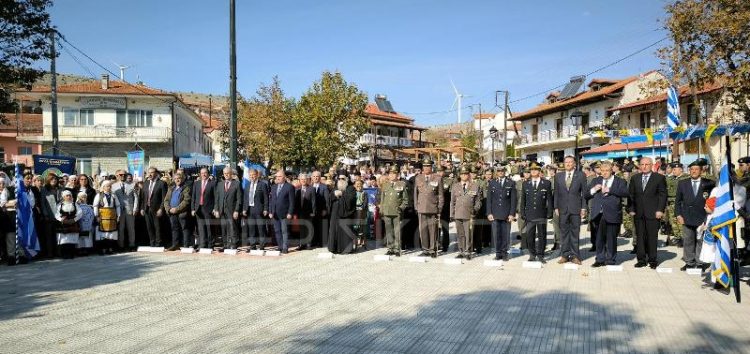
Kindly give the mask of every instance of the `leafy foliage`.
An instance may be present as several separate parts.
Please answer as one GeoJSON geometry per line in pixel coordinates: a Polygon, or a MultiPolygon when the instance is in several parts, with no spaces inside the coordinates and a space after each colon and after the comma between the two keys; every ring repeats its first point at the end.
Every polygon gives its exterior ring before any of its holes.
{"type": "Polygon", "coordinates": [[[21,88],[30,89],[32,84],[43,75],[44,71],[33,68],[33,64],[37,61],[50,58],[49,48],[49,33],[54,30],[50,22],[50,18],[47,11],[51,4],[52,0],[0,0],[0,112],[9,112],[15,110],[16,106],[11,97],[12,92],[21,88]]]}

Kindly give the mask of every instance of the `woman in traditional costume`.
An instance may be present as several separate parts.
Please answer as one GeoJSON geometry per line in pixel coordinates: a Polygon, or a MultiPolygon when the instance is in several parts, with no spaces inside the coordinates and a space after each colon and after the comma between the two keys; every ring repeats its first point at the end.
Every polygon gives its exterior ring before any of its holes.
{"type": "Polygon", "coordinates": [[[78,244],[79,230],[78,222],[82,216],[82,212],[77,206],[73,199],[71,191],[63,190],[61,193],[62,199],[55,211],[55,219],[60,222],[57,227],[57,242],[62,258],[67,259],[75,258],[76,248],[78,244]]]}
{"type": "Polygon", "coordinates": [[[96,231],[96,246],[100,255],[113,253],[117,246],[118,234],[118,225],[121,211],[118,199],[111,191],[111,181],[107,180],[102,182],[100,187],[100,191],[94,199],[94,214],[97,218],[98,224],[96,231]]]}

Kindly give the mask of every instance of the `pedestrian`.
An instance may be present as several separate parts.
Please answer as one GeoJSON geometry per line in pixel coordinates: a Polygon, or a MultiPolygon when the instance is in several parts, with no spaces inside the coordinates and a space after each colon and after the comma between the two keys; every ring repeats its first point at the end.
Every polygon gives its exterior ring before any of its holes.
{"type": "Polygon", "coordinates": [[[295,188],[286,180],[286,176],[284,170],[280,170],[276,172],[274,179],[275,183],[271,190],[269,202],[269,217],[273,223],[275,239],[278,249],[283,255],[288,253],[289,228],[295,209],[295,188]]]}
{"type": "Polygon", "coordinates": [[[223,169],[223,180],[216,185],[214,206],[213,211],[214,217],[220,220],[223,245],[223,249],[236,249],[237,245],[237,239],[239,235],[239,218],[242,207],[242,192],[240,182],[233,178],[234,171],[231,167],[227,166],[223,169]]]}
{"type": "Polygon", "coordinates": [[[331,194],[329,208],[330,221],[329,240],[328,246],[329,252],[337,254],[348,254],[354,251],[354,245],[355,235],[352,229],[352,224],[356,209],[356,192],[349,179],[348,174],[345,170],[339,170],[335,188],[331,194]]]}
{"type": "Polygon", "coordinates": [[[136,195],[135,186],[132,180],[132,175],[121,169],[116,171],[115,175],[118,181],[112,184],[112,189],[119,202],[121,210],[120,213],[121,217],[121,221],[118,226],[118,245],[121,250],[125,250],[134,251],[136,247],[135,214],[136,214],[135,203],[136,195]]]}
{"type": "Polygon", "coordinates": [[[193,182],[191,200],[191,215],[195,217],[198,231],[198,242],[195,248],[212,248],[214,241],[212,229],[213,219],[213,212],[215,200],[215,182],[210,180],[207,168],[201,168],[199,178],[193,182]]]}
{"type": "Polygon", "coordinates": [[[181,247],[194,247],[194,236],[190,227],[190,223],[188,218],[191,205],[191,188],[183,182],[185,178],[183,174],[178,172],[173,177],[174,184],[168,188],[164,201],[164,209],[169,217],[172,235],[171,247],[167,250],[175,251],[181,247]]]}
{"type": "Polygon", "coordinates": [[[473,244],[473,226],[474,220],[482,205],[482,197],[480,188],[475,182],[470,180],[469,169],[463,166],[460,170],[459,181],[453,184],[451,188],[450,211],[450,220],[455,221],[458,238],[458,247],[459,253],[456,258],[465,258],[469,260],[472,258],[473,244]]]}
{"type": "Polygon", "coordinates": [[[491,225],[491,229],[492,237],[495,243],[495,260],[509,261],[508,251],[510,244],[510,235],[511,223],[516,219],[517,201],[517,194],[516,183],[505,176],[506,168],[502,166],[496,168],[496,178],[490,181],[488,185],[489,190],[487,204],[487,218],[491,225]]]}
{"type": "Polygon", "coordinates": [[[696,160],[688,166],[689,170],[689,177],[679,181],[676,189],[676,193],[674,205],[674,213],[678,224],[681,228],[681,232],[683,244],[683,261],[686,263],[679,269],[684,272],[689,268],[700,268],[704,270],[707,268],[707,264],[702,263],[698,258],[701,252],[703,234],[698,232],[698,228],[705,223],[707,216],[705,206],[711,190],[715,187],[715,181],[701,177],[702,167],[696,160]]]}
{"type": "Polygon", "coordinates": [[[77,208],[70,191],[66,190],[61,192],[62,199],[55,210],[56,218],[59,223],[57,229],[56,237],[62,258],[66,259],[70,259],[75,257],[76,248],[78,244],[79,229],[77,221],[81,218],[82,214],[81,210],[77,208]]]}
{"type": "Polygon", "coordinates": [[[544,252],[546,247],[547,227],[547,220],[552,218],[552,211],[553,207],[552,203],[551,182],[541,177],[541,166],[536,163],[532,163],[529,169],[531,178],[524,183],[521,196],[520,204],[521,216],[525,221],[526,224],[524,232],[526,235],[527,247],[529,251],[529,261],[536,261],[545,263],[544,252]]]}
{"type": "Polygon", "coordinates": [[[98,227],[96,231],[95,244],[100,255],[107,254],[112,254],[117,247],[118,231],[122,210],[118,199],[112,194],[112,182],[108,180],[101,183],[100,190],[94,199],[94,214],[97,218],[98,223],[98,227]]]}
{"type": "Polygon", "coordinates": [[[405,181],[399,180],[399,171],[397,165],[392,165],[389,170],[386,182],[381,184],[378,202],[379,211],[384,222],[386,241],[387,255],[395,255],[400,257],[402,253],[401,247],[402,215],[408,204],[408,192],[405,181]]]}
{"type": "Polygon", "coordinates": [[[299,229],[300,245],[298,250],[311,249],[314,235],[314,226],[312,222],[317,201],[315,191],[310,185],[310,179],[307,174],[301,173],[298,177],[301,186],[295,191],[295,201],[297,221],[299,229]]]}
{"type": "Polygon", "coordinates": [[[42,258],[53,258],[58,254],[57,243],[57,231],[59,228],[59,222],[57,218],[57,209],[59,204],[62,199],[61,190],[58,185],[58,180],[57,176],[53,174],[49,174],[46,179],[46,182],[40,193],[41,197],[40,207],[42,214],[42,220],[39,234],[42,258]]]}
{"type": "Polygon", "coordinates": [[[634,267],[640,268],[648,265],[655,270],[657,266],[657,244],[660,221],[663,217],[667,201],[666,181],[663,175],[652,172],[652,159],[648,157],[642,157],[639,163],[640,172],[632,176],[629,188],[629,192],[632,203],[629,212],[634,218],[636,230],[637,244],[637,262],[634,267]]]}
{"type": "Polygon", "coordinates": [[[558,217],[560,230],[561,250],[560,264],[570,262],[581,265],[580,246],[580,234],[581,220],[585,217],[587,208],[587,203],[584,197],[584,191],[586,188],[586,178],[582,172],[576,170],[575,159],[572,155],[564,157],[564,171],[555,175],[554,180],[554,196],[553,201],[555,213],[558,217]]]}
{"type": "Polygon", "coordinates": [[[79,255],[89,255],[94,246],[95,229],[96,225],[94,220],[96,219],[92,205],[87,204],[88,196],[85,192],[82,191],[77,194],[77,207],[81,212],[81,217],[78,222],[79,226],[79,233],[78,244],[77,246],[79,255]]]}
{"type": "Polygon", "coordinates": [[[267,230],[267,218],[269,211],[269,187],[266,181],[259,178],[259,171],[252,168],[249,172],[250,179],[247,188],[244,192],[243,211],[243,215],[246,219],[249,246],[253,249],[262,250],[265,248],[267,230]]]}
{"type": "Polygon", "coordinates": [[[148,177],[144,184],[142,193],[143,201],[139,209],[142,216],[144,216],[146,226],[149,237],[149,243],[151,247],[162,247],[161,232],[161,219],[163,215],[162,205],[166,194],[167,184],[159,178],[158,171],[153,167],[148,168],[148,177]]]}
{"type": "Polygon", "coordinates": [[[422,173],[414,177],[414,202],[418,217],[419,234],[422,251],[421,256],[428,256],[436,259],[438,249],[437,240],[439,225],[439,217],[444,203],[443,182],[440,176],[432,173],[433,162],[427,158],[422,161],[422,173]]]}
{"type": "Polygon", "coordinates": [[[590,217],[594,226],[592,230],[597,250],[595,262],[592,266],[597,267],[616,264],[617,238],[622,221],[622,199],[629,195],[627,183],[622,179],[613,175],[611,162],[605,161],[600,164],[601,176],[594,178],[584,191],[586,198],[592,200],[592,213],[590,217]]]}
{"type": "Polygon", "coordinates": [[[368,196],[364,189],[364,184],[363,180],[358,180],[353,184],[355,191],[356,199],[353,229],[354,229],[356,236],[355,251],[360,249],[367,249],[366,242],[369,232],[368,217],[369,209],[368,196]]]}

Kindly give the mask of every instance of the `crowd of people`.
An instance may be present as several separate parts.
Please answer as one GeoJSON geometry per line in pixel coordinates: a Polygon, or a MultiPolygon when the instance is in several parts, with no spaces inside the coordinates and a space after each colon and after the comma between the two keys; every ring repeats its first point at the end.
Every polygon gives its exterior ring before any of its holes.
{"type": "MultiPolygon", "coordinates": [[[[700,258],[701,236],[712,207],[706,203],[715,184],[704,158],[691,163],[685,175],[682,164],[643,157],[636,163],[626,159],[621,163],[606,161],[588,163],[579,169],[574,156],[566,156],[561,164],[547,164],[512,159],[492,166],[479,162],[454,165],[451,161],[434,162],[427,158],[419,164],[320,170],[296,174],[282,170],[274,171],[265,179],[259,169],[239,172],[227,166],[218,177],[203,168],[193,177],[180,170],[164,173],[150,167],[143,181],[121,169],[110,175],[33,175],[29,169],[20,176],[30,203],[41,249],[38,259],[135,251],[138,246],[164,247],[169,251],[208,248],[216,252],[227,250],[278,250],[281,254],[322,247],[335,254],[345,254],[367,249],[373,239],[384,239],[387,255],[401,256],[405,251],[415,250],[422,257],[435,257],[450,254],[449,223],[456,223],[457,258],[471,259],[489,248],[498,260],[510,260],[512,223],[517,223],[519,248],[527,253],[529,261],[547,262],[552,251],[559,251],[558,263],[582,264],[580,229],[585,226],[591,233],[591,251],[597,253],[593,267],[618,264],[617,237],[632,237],[638,267],[658,267],[657,242],[659,231],[670,233],[669,243],[683,247],[684,269],[708,267],[700,258]],[[550,224],[555,232],[552,247],[548,250],[547,235],[550,224]]],[[[14,193],[8,176],[0,176],[0,222],[5,240],[1,254],[9,264],[28,261],[15,248],[14,193]]],[[[750,157],[740,159],[735,182],[742,194],[749,180],[750,157]]],[[[744,218],[747,208],[739,204],[738,210],[744,218]]]]}

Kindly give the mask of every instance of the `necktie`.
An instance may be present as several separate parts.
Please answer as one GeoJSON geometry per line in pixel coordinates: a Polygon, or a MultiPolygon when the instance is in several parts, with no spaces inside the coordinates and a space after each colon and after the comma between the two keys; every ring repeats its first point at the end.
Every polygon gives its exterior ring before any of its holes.
{"type": "Polygon", "coordinates": [[[277,197],[279,196],[281,189],[282,185],[280,183],[277,188],[277,192],[276,193],[277,197]]]}
{"type": "Polygon", "coordinates": [[[230,183],[229,181],[225,181],[225,192],[227,192],[229,188],[230,183]]]}
{"type": "Polygon", "coordinates": [[[253,181],[251,181],[249,195],[249,204],[250,206],[254,206],[254,200],[255,186],[255,182],[253,181]]]}
{"type": "Polygon", "coordinates": [[[467,188],[467,184],[465,183],[463,183],[463,190],[464,194],[466,194],[467,188]]]}
{"type": "Polygon", "coordinates": [[[533,184],[534,189],[537,189],[537,181],[534,181],[533,184]]]}
{"type": "Polygon", "coordinates": [[[203,205],[204,203],[204,195],[206,183],[206,180],[203,180],[202,183],[200,197],[200,205],[203,205]]]}
{"type": "Polygon", "coordinates": [[[153,193],[153,189],[155,182],[154,180],[151,180],[149,186],[149,190],[147,202],[147,206],[150,206],[152,191],[153,193]]]}
{"type": "Polygon", "coordinates": [[[698,187],[699,181],[693,181],[693,190],[694,196],[697,196],[698,192],[698,187]]]}
{"type": "Polygon", "coordinates": [[[647,181],[648,183],[648,175],[643,175],[642,182],[642,188],[645,192],[647,181]]]}
{"type": "Polygon", "coordinates": [[[566,188],[570,188],[570,187],[572,183],[572,175],[569,171],[567,174],[567,176],[565,181],[566,187],[566,188]]]}

